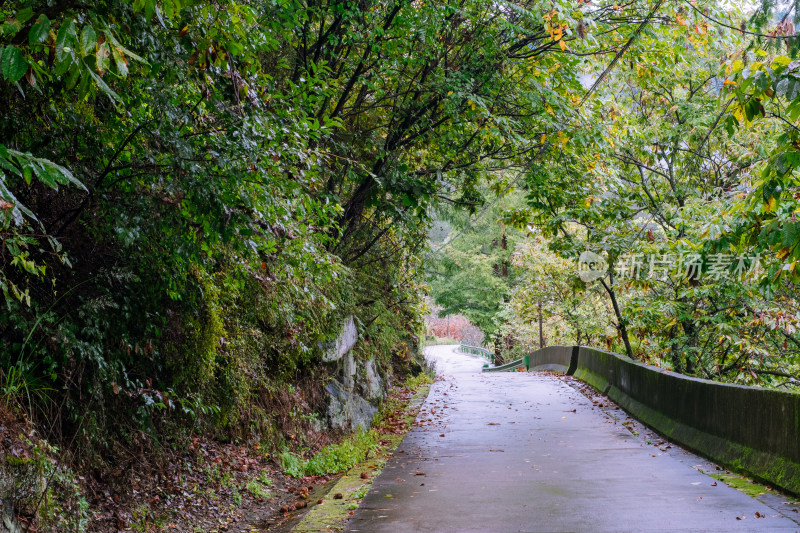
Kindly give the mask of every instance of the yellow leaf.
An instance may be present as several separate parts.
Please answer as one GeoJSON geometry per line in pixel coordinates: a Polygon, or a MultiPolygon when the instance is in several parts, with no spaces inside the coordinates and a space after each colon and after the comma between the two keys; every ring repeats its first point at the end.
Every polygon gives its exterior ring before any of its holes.
{"type": "Polygon", "coordinates": [[[774,196],[770,197],[767,203],[767,211],[769,212],[774,210],[776,206],[776,199],[774,196]]]}
{"type": "Polygon", "coordinates": [[[559,44],[562,51],[565,51],[566,47],[566,45],[564,41],[562,40],[558,40],[559,44]]]}
{"type": "Polygon", "coordinates": [[[782,66],[787,66],[790,64],[791,60],[789,57],[785,56],[778,56],[774,58],[772,63],[773,67],[777,64],[777,65],[782,66]]]}

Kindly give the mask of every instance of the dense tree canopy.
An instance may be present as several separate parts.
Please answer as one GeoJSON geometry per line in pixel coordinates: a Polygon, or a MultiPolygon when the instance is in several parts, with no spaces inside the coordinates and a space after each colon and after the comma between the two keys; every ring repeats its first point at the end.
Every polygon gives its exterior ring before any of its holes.
{"type": "MultiPolygon", "coordinates": [[[[518,247],[517,287],[493,320],[529,347],[541,344],[532,320],[543,297],[559,320],[549,323],[547,336],[560,340],[565,329],[574,340],[582,329],[568,327],[569,317],[580,316],[588,343],[604,343],[628,355],[698,376],[756,384],[793,385],[797,380],[797,303],[795,293],[797,240],[794,234],[796,201],[792,178],[797,91],[793,91],[794,47],[793,5],[787,13],[766,4],[753,14],[725,7],[687,5],[661,6],[651,24],[637,36],[613,70],[608,70],[589,103],[578,110],[585,130],[572,134],[555,156],[533,162],[521,187],[529,196],[528,207],[508,211],[504,222],[534,230],[518,247]],[[552,274],[555,259],[540,251],[543,241],[552,252],[571,261],[560,268],[575,282],[579,255],[588,250],[604,257],[609,269],[598,281],[572,286],[552,274]],[[576,310],[586,305],[595,311],[581,315],[576,310]],[[591,131],[591,143],[580,142],[591,131]]],[[[606,62],[590,61],[584,72],[606,70],[606,62]]]]}

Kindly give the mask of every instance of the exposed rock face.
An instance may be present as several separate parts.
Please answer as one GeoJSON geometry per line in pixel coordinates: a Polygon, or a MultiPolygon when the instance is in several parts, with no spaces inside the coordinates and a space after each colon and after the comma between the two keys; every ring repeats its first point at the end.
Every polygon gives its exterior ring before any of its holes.
{"type": "Polygon", "coordinates": [[[349,431],[359,428],[368,429],[378,408],[373,406],[362,397],[345,388],[342,384],[333,379],[325,388],[330,397],[327,413],[328,422],[331,428],[340,430],[349,431]]]}
{"type": "Polygon", "coordinates": [[[362,366],[356,359],[352,350],[358,339],[358,333],[354,319],[351,315],[345,321],[339,336],[327,349],[323,357],[324,362],[337,362],[340,378],[332,381],[325,388],[329,396],[329,403],[326,415],[329,428],[347,431],[354,430],[359,427],[366,429],[370,426],[374,415],[377,410],[375,406],[385,395],[385,386],[374,360],[370,359],[362,366]]]}
{"type": "Polygon", "coordinates": [[[364,379],[362,386],[365,395],[367,399],[374,401],[382,399],[385,394],[385,389],[383,381],[378,372],[374,359],[369,359],[364,366],[364,379]]]}
{"type": "Polygon", "coordinates": [[[348,352],[343,359],[343,366],[342,375],[344,387],[349,391],[353,391],[354,389],[357,367],[357,366],[353,352],[348,352]]]}
{"type": "Polygon", "coordinates": [[[22,533],[23,531],[15,519],[13,511],[13,506],[9,500],[0,500],[0,533],[22,533]]]}
{"type": "Polygon", "coordinates": [[[341,359],[344,355],[348,354],[355,345],[358,338],[358,333],[353,316],[349,316],[345,321],[341,332],[332,345],[328,348],[323,356],[323,361],[329,362],[341,359]]]}
{"type": "Polygon", "coordinates": [[[22,459],[8,455],[0,460],[0,533],[21,533],[22,530],[14,518],[14,507],[27,514],[33,514],[39,497],[44,489],[44,479],[41,464],[29,459],[22,459]]]}

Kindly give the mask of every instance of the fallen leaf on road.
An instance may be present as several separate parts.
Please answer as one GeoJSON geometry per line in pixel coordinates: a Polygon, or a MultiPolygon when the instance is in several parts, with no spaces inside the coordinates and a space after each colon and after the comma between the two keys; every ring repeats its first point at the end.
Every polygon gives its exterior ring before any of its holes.
{"type": "Polygon", "coordinates": [[[717,486],[717,482],[714,482],[710,485],[713,486],[717,486]]]}

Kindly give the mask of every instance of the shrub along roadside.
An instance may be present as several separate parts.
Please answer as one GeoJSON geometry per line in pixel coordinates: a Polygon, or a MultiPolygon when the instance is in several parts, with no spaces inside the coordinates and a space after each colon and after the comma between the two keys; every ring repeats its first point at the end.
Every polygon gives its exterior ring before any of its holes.
{"type": "Polygon", "coordinates": [[[282,451],[279,458],[285,473],[293,477],[312,476],[320,476],[344,472],[380,451],[385,451],[386,435],[405,434],[408,428],[408,421],[404,420],[408,415],[411,401],[422,394],[426,396],[432,379],[430,370],[408,378],[404,386],[393,390],[373,418],[373,428],[366,430],[361,428],[354,433],[345,437],[341,442],[328,445],[306,460],[287,450],[282,451]]]}
{"type": "MultiPolygon", "coordinates": [[[[367,448],[373,458],[387,441],[383,428],[344,437],[342,442],[324,447],[320,453],[305,462],[296,454],[285,452],[282,457],[292,457],[310,473],[292,471],[281,466],[281,454],[272,454],[258,443],[225,444],[200,436],[195,436],[173,448],[172,443],[163,442],[170,447],[159,454],[159,460],[138,464],[135,460],[123,472],[122,466],[102,479],[84,477],[64,465],[60,451],[38,438],[23,421],[12,427],[6,425],[0,433],[0,439],[13,438],[13,459],[10,454],[3,467],[31,473],[32,482],[24,494],[20,493],[18,521],[21,525],[32,525],[40,531],[86,531],[99,533],[113,530],[198,532],[218,529],[223,524],[232,527],[243,520],[249,523],[280,521],[286,518],[270,510],[295,504],[295,496],[307,485],[323,485],[331,475],[311,475],[312,470],[338,472],[364,459],[360,451],[367,448]],[[26,432],[35,436],[24,440],[26,432]]],[[[394,390],[386,403],[395,409],[382,409],[379,424],[392,424],[406,405],[403,399],[411,396],[412,390],[400,387],[394,390]]],[[[428,379],[422,378],[411,383],[425,383],[428,379]]]]}
{"type": "MultiPolygon", "coordinates": [[[[337,531],[343,528],[344,523],[368,492],[374,478],[380,474],[386,462],[392,455],[403,439],[415,418],[430,389],[432,373],[425,373],[406,381],[406,387],[395,389],[387,400],[384,408],[377,415],[371,432],[379,436],[374,448],[358,461],[352,464],[328,491],[334,498],[326,497],[319,504],[311,505],[311,509],[291,531],[298,533],[325,531],[337,531]]],[[[286,515],[291,518],[297,514],[289,506],[286,515]]],[[[321,451],[320,456],[330,456],[321,451]]]]}

